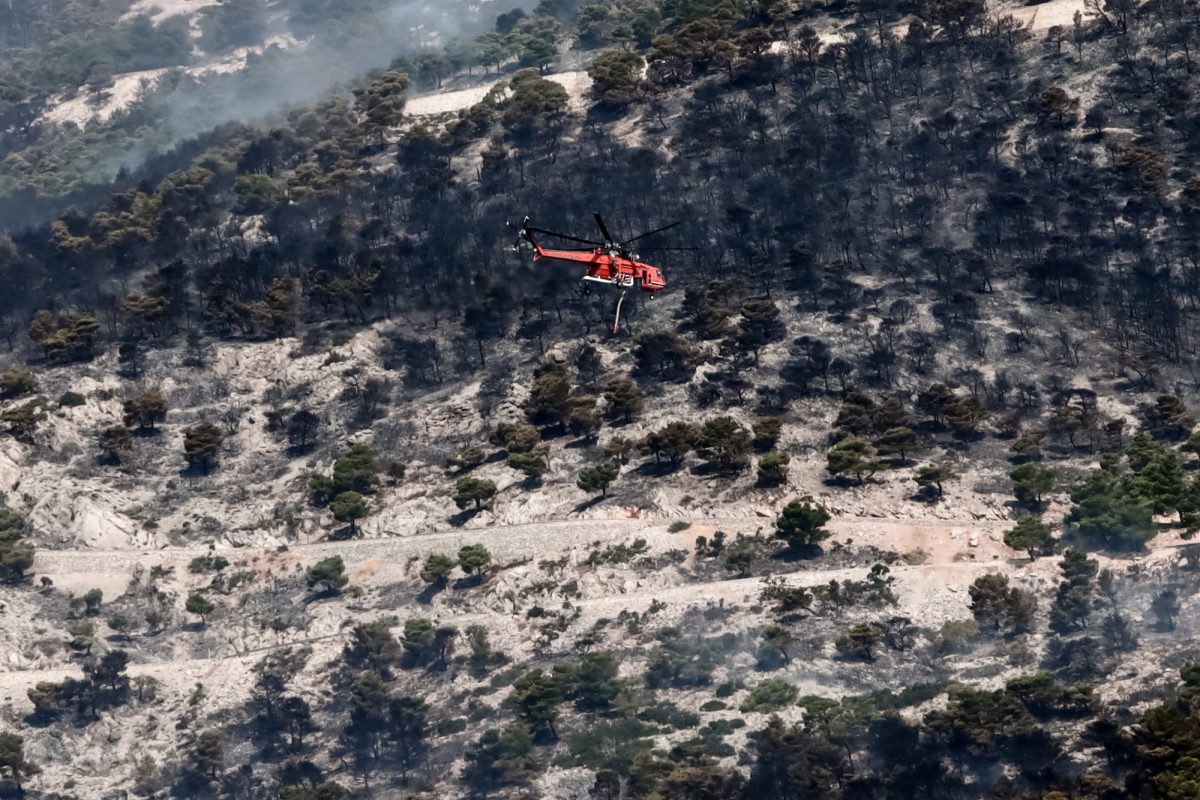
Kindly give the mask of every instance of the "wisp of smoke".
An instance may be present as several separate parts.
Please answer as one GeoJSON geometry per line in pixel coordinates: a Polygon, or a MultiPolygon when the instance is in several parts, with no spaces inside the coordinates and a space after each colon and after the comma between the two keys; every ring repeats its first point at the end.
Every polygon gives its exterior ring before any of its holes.
{"type": "MultiPolygon", "coordinates": [[[[196,76],[182,69],[169,72],[136,106],[109,123],[124,128],[124,134],[102,138],[114,144],[87,151],[80,167],[88,181],[67,195],[42,196],[26,191],[0,197],[0,231],[17,231],[41,224],[71,206],[87,207],[103,199],[123,169],[131,174],[124,182],[157,179],[207,147],[207,135],[230,123],[262,124],[286,110],[309,105],[329,91],[362,78],[369,71],[386,67],[399,57],[438,47],[457,38],[467,39],[491,29],[499,15],[520,7],[528,11],[536,0],[360,0],[356,3],[328,2],[326,18],[306,18],[305,40],[292,47],[267,46],[264,53],[248,56],[245,69],[221,74],[210,72],[196,76]],[[372,14],[354,16],[347,7],[374,7],[372,14]]],[[[282,14],[272,20],[271,38],[292,32],[288,19],[282,14]]]]}
{"type": "MultiPolygon", "coordinates": [[[[484,0],[480,2],[445,0],[396,0],[364,22],[349,26],[333,17],[319,34],[295,47],[268,46],[262,54],[249,55],[245,69],[223,74],[206,73],[196,77],[180,72],[145,98],[146,111],[160,120],[161,129],[154,138],[160,152],[218,126],[233,122],[258,123],[285,109],[309,104],[331,89],[362,77],[368,71],[388,66],[394,59],[423,49],[439,47],[456,38],[468,38],[490,29],[497,15],[527,4],[518,0],[484,0]]],[[[135,148],[104,164],[112,172],[96,178],[111,178],[119,168],[136,169],[149,154],[142,148],[135,148]]]]}

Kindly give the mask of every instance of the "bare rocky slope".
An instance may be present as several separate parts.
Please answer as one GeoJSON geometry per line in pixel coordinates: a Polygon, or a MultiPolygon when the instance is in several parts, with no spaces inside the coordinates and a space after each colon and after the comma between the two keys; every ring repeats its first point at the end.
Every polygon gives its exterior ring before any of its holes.
{"type": "MultiPolygon", "coordinates": [[[[158,186],[117,193],[106,208],[1,242],[5,276],[37,275],[48,293],[3,308],[9,348],[0,369],[0,797],[440,798],[481,796],[663,800],[982,798],[1101,800],[1195,797],[1200,550],[1190,539],[1200,517],[1195,258],[1187,233],[1200,205],[1187,131],[1190,52],[1194,8],[1054,0],[969,14],[943,2],[814,9],[810,4],[656,3],[664,38],[616,46],[618,111],[567,40],[543,71],[506,69],[503,91],[472,74],[419,96],[393,71],[268,133],[240,132],[158,186]],[[670,292],[632,301],[620,333],[604,335],[614,295],[575,291],[576,273],[512,254],[498,217],[534,204],[546,217],[577,219],[580,182],[621,207],[621,226],[659,215],[647,202],[705,212],[699,255],[672,271],[670,292]],[[1170,116],[1137,105],[1152,90],[1170,116]]],[[[615,1],[598,18],[636,19],[642,6],[615,1]]]]}
{"type": "MultiPolygon", "coordinates": [[[[1057,556],[1029,561],[1001,541],[1013,517],[1003,462],[978,464],[948,450],[961,472],[940,501],[917,500],[912,466],[886,471],[859,488],[829,484],[823,449],[838,401],[814,401],[787,418],[779,448],[793,457],[785,484],[764,490],[749,471],[739,478],[626,468],[603,501],[592,503],[573,481],[586,456],[569,437],[550,439],[549,471],[533,491],[501,461],[477,468],[500,489],[489,509],[462,521],[445,459],[504,420],[521,421],[528,384],[519,379],[506,387],[486,420],[477,416],[477,383],[451,385],[434,393],[404,392],[366,428],[354,423],[354,400],[344,401],[345,371],[388,376],[378,357],[379,328],[354,333],[327,351],[299,355],[297,341],[216,345],[201,368],[182,366],[178,349],[156,351],[139,385],[161,387],[171,409],[155,434],[138,439],[127,465],[98,467],[93,431],[119,421],[121,384],[107,359],[40,373],[44,393],[79,392],[87,402],[53,412],[30,442],[3,440],[3,490],[9,506],[27,515],[37,549],[29,589],[5,589],[0,686],[6,724],[23,732],[27,756],[44,767],[33,786],[83,797],[117,796],[136,782],[148,791],[171,780],[190,730],[233,722],[246,711],[264,657],[304,649],[306,664],[293,676],[290,690],[320,708],[356,625],[424,618],[457,631],[454,652],[466,652],[465,631],[478,624],[511,664],[555,662],[587,648],[621,652],[620,678],[639,682],[655,635],[672,628],[728,637],[710,682],[735,687],[725,711],[706,710],[712,690],[671,691],[671,703],[710,722],[738,719],[759,727],[766,714],[735,710],[764,675],[754,641],[779,613],[763,600],[764,575],[782,575],[787,587],[869,580],[873,565],[886,564],[889,599],[866,611],[829,610],[805,620],[788,663],[768,673],[807,695],[837,697],[951,678],[989,689],[1034,669],[1045,618],[1014,651],[980,644],[963,651],[935,649],[946,624],[972,618],[969,588],[981,575],[1004,575],[1039,598],[1051,597],[1058,578],[1057,556]],[[92,724],[68,728],[21,721],[34,711],[28,692],[40,683],[80,676],[80,649],[66,647],[67,600],[98,588],[104,596],[89,653],[127,650],[135,698],[92,724]],[[326,469],[348,441],[371,442],[383,458],[404,460],[404,477],[381,483],[358,539],[329,541],[341,525],[307,500],[305,474],[326,469]],[[929,637],[931,652],[899,650],[870,662],[845,661],[832,645],[847,624],[859,618],[906,619],[929,637]],[[770,538],[783,503],[811,495],[832,514],[823,556],[783,561],[770,538]],[[320,447],[303,458],[289,457],[286,441],[267,431],[266,411],[278,397],[301,397],[323,417],[320,447]],[[431,593],[419,574],[425,558],[482,543],[494,562],[481,583],[457,576],[445,590],[431,593]],[[229,434],[211,475],[188,471],[182,457],[182,429],[201,418],[219,421],[229,434]],[[760,542],[744,578],[697,552],[697,540],[719,532],[760,542]],[[348,585],[335,597],[316,598],[304,587],[304,570],[332,555],[344,560],[348,585]],[[184,606],[198,590],[215,604],[202,625],[184,606]],[[112,629],[112,612],[136,619],[132,632],[112,629]],[[205,557],[229,563],[217,573],[193,570],[205,557]],[[140,618],[156,607],[164,620],[152,630],[140,618]],[[612,558],[612,549],[636,545],[632,553],[612,558]]],[[[460,665],[443,672],[401,671],[395,688],[425,697],[442,723],[464,712],[476,725],[502,720],[507,685],[460,665]]],[[[1151,587],[1178,583],[1178,534],[1166,532],[1145,555],[1100,562],[1122,576],[1121,602],[1134,624],[1151,624],[1151,587]]],[[[1158,644],[1152,635],[1100,689],[1099,702],[1125,704],[1130,692],[1168,683],[1180,656],[1175,633],[1158,644]]],[[[471,729],[432,737],[433,762],[419,777],[433,797],[453,792],[471,729]]],[[[683,386],[651,399],[638,421],[611,431],[633,439],[674,418],[685,396],[683,386]]],[[[586,797],[591,774],[551,769],[536,784],[546,797],[586,797]]],[[[620,339],[596,342],[610,375],[627,371],[630,347],[620,339]]],[[[801,720],[801,708],[772,709],[786,720],[801,720]]],[[[226,760],[237,759],[248,744],[229,742],[226,760]]],[[[1190,598],[1180,613],[1181,626],[1193,619],[1190,598]]],[[[666,748],[680,735],[663,733],[654,740],[666,748]]],[[[1066,509],[1055,499],[1047,513],[1052,520],[1066,509]]],[[[318,761],[337,771],[330,749],[318,761]]],[[[546,355],[566,360],[566,346],[546,355]]],[[[669,316],[670,302],[651,313],[669,316]]],[[[513,352],[514,369],[529,370],[513,352]]]]}

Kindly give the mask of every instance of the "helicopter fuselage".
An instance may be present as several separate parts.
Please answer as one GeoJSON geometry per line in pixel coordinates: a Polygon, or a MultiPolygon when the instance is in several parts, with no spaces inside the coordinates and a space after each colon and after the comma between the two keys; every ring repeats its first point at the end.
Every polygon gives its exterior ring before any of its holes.
{"type": "Polygon", "coordinates": [[[586,272],[582,280],[628,288],[637,287],[646,292],[656,293],[666,289],[666,281],[661,271],[655,266],[638,261],[633,257],[624,256],[604,248],[597,248],[592,251],[578,251],[546,249],[535,243],[535,261],[549,260],[585,266],[586,272]]]}

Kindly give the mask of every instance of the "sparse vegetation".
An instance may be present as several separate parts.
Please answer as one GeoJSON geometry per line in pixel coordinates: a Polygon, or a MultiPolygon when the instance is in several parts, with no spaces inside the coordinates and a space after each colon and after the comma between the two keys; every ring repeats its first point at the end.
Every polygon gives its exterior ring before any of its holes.
{"type": "Polygon", "coordinates": [[[455,484],[454,503],[461,509],[473,505],[476,510],[482,509],[485,503],[489,501],[495,496],[497,491],[495,483],[489,480],[472,478],[462,478],[455,484]]]}
{"type": "Polygon", "coordinates": [[[431,554],[426,559],[420,573],[421,580],[439,586],[444,586],[447,582],[455,567],[458,566],[457,561],[447,556],[438,554],[431,554]]]}
{"type": "Polygon", "coordinates": [[[348,523],[350,536],[355,536],[357,532],[357,520],[364,518],[368,513],[367,505],[364,497],[356,491],[345,491],[336,496],[330,504],[330,510],[337,521],[348,523]]]}
{"type": "Polygon", "coordinates": [[[1052,530],[1050,526],[1042,522],[1036,517],[1027,515],[1019,518],[1015,526],[1004,534],[1004,543],[1010,548],[1026,551],[1031,560],[1052,547],[1053,543],[1052,530]]]}
{"type": "Polygon", "coordinates": [[[224,440],[224,435],[218,427],[211,423],[201,423],[185,431],[184,444],[184,452],[190,466],[197,468],[207,476],[224,440]]]}
{"type": "Polygon", "coordinates": [[[543,0],[537,4],[425,2],[418,20],[376,0],[230,0],[208,5],[16,0],[0,16],[0,265],[0,583],[4,583],[0,797],[253,797],[307,800],[376,796],[580,796],[616,798],[1191,798],[1197,795],[1199,665],[1192,663],[1200,553],[1200,433],[1196,433],[1200,180],[1195,171],[1200,22],[1192,3],[1052,0],[1027,7],[974,0],[822,5],[774,0],[543,0]],[[507,254],[504,224],[527,213],[598,270],[593,241],[663,268],[666,292],[577,281],[586,267],[507,254]]]}
{"type": "Polygon", "coordinates": [[[185,604],[185,610],[189,613],[199,616],[202,626],[207,625],[207,617],[217,608],[214,604],[201,594],[197,592],[194,592],[189,595],[185,604]]]}
{"type": "Polygon", "coordinates": [[[776,535],[786,541],[791,548],[799,548],[818,544],[831,534],[823,527],[831,518],[826,510],[813,502],[811,498],[805,498],[787,503],[776,522],[776,535]]]}
{"type": "Polygon", "coordinates": [[[602,498],[607,498],[609,487],[619,474],[617,466],[607,462],[582,470],[577,481],[577,487],[586,492],[599,492],[602,498]]]}
{"type": "Polygon", "coordinates": [[[467,545],[460,549],[457,558],[459,566],[469,575],[482,575],[492,560],[489,551],[481,544],[467,545]]]}
{"type": "Polygon", "coordinates": [[[319,594],[337,594],[348,582],[348,578],[345,574],[345,566],[341,556],[334,556],[318,562],[307,569],[305,580],[308,587],[319,594]]]}
{"type": "Polygon", "coordinates": [[[26,571],[32,567],[35,553],[34,548],[30,542],[26,541],[26,521],[24,517],[9,509],[0,507],[0,583],[16,583],[24,580],[26,571]]]}

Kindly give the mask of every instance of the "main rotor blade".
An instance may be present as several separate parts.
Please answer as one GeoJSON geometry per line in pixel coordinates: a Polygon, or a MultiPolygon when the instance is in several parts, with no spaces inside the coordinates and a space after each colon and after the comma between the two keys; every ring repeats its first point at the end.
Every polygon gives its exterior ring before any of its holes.
{"type": "Polygon", "coordinates": [[[660,233],[678,226],[682,224],[682,222],[676,222],[671,224],[642,234],[626,241],[619,243],[621,246],[625,246],[655,234],[660,233]]]}
{"type": "Polygon", "coordinates": [[[694,247],[648,247],[644,248],[638,248],[640,252],[653,252],[676,251],[696,251],[700,248],[694,247]]]}
{"type": "Polygon", "coordinates": [[[607,243],[611,244],[615,242],[615,241],[608,229],[602,217],[599,213],[595,213],[594,216],[598,226],[607,243]]]}
{"type": "Polygon", "coordinates": [[[551,231],[534,227],[527,227],[526,230],[532,233],[553,236],[562,239],[595,246],[603,246],[604,243],[580,238],[551,231]]]}

